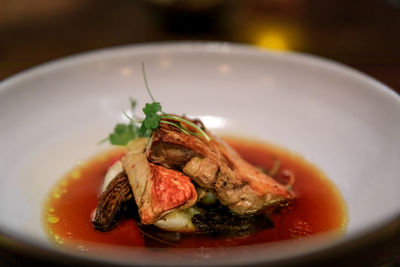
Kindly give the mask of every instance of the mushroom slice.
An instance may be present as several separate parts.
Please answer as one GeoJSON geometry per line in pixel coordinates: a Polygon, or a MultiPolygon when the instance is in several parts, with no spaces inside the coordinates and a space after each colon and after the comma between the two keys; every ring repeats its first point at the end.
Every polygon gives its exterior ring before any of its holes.
{"type": "Polygon", "coordinates": [[[102,231],[106,231],[111,229],[118,221],[121,216],[121,211],[126,203],[132,202],[133,196],[131,188],[126,174],[122,172],[112,179],[100,197],[98,203],[92,223],[95,229],[102,231]]]}

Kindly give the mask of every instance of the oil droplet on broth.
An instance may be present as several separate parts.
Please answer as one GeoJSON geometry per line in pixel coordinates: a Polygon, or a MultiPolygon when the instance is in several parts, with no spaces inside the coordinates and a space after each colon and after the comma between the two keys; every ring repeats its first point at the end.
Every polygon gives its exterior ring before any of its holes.
{"type": "Polygon", "coordinates": [[[73,179],[77,179],[81,178],[81,170],[79,169],[75,169],[75,170],[71,172],[70,177],[73,179]]]}
{"type": "Polygon", "coordinates": [[[60,244],[64,244],[64,242],[62,238],[59,236],[61,235],[55,234],[54,233],[53,238],[55,242],[55,243],[60,244]]]}
{"type": "Polygon", "coordinates": [[[60,222],[60,218],[59,218],[56,216],[52,215],[48,215],[47,220],[48,222],[52,224],[56,224],[60,222]]]}

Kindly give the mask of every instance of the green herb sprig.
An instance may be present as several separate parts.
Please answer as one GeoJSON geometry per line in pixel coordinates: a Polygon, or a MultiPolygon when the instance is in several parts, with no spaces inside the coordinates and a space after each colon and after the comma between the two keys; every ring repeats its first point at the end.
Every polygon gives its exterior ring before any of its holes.
{"type": "MultiPolygon", "coordinates": [[[[130,141],[140,137],[150,137],[153,131],[158,128],[160,123],[170,124],[186,134],[200,137],[204,137],[208,141],[212,140],[203,129],[189,120],[178,116],[165,113],[162,111],[162,107],[160,103],[156,102],[149,88],[143,61],[141,64],[145,87],[152,101],[151,103],[146,103],[142,110],[145,115],[145,119],[141,120],[136,120],[131,117],[125,112],[122,113],[128,118],[129,122],[128,124],[120,123],[116,124],[112,133],[106,138],[100,142],[102,143],[108,141],[113,145],[118,145],[125,146],[130,141]],[[196,131],[191,131],[184,126],[184,123],[194,128],[196,131]]],[[[136,107],[136,101],[130,98],[131,104],[131,111],[133,115],[136,107]]]]}

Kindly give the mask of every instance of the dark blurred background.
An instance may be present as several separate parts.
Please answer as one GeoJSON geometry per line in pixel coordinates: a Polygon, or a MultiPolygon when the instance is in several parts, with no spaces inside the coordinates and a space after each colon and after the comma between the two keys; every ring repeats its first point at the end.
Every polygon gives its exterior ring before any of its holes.
{"type": "Polygon", "coordinates": [[[213,40],[246,43],[272,49],[297,51],[317,55],[338,61],[356,68],[378,79],[400,92],[400,0],[360,0],[344,1],[322,0],[139,0],[0,0],[0,80],[25,69],[50,60],[85,51],[112,46],[170,40],[213,40]]]}
{"type": "MultiPolygon", "coordinates": [[[[269,49],[304,52],[332,59],[353,67],[381,81],[400,93],[400,0],[354,0],[350,1],[328,0],[140,0],[0,0],[0,81],[20,71],[47,61],[82,52],[106,47],[151,42],[181,40],[214,40],[250,44],[269,49]]],[[[391,239],[383,241],[367,252],[359,250],[359,255],[367,254],[372,263],[384,266],[400,266],[400,230],[397,222],[391,239]]],[[[352,257],[355,252],[349,252],[347,256],[352,257]]],[[[8,252],[1,252],[6,258],[8,252]]]]}

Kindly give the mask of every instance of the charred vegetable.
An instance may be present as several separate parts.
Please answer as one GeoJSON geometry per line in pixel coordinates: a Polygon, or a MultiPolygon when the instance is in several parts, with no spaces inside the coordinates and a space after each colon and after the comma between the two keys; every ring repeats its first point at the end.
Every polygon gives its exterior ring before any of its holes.
{"type": "Polygon", "coordinates": [[[218,236],[231,237],[241,236],[254,234],[261,230],[273,227],[273,223],[266,215],[262,214],[250,216],[239,216],[229,211],[230,210],[220,204],[217,208],[213,208],[202,213],[193,216],[192,221],[196,228],[199,233],[205,234],[209,234],[218,236]]]}

